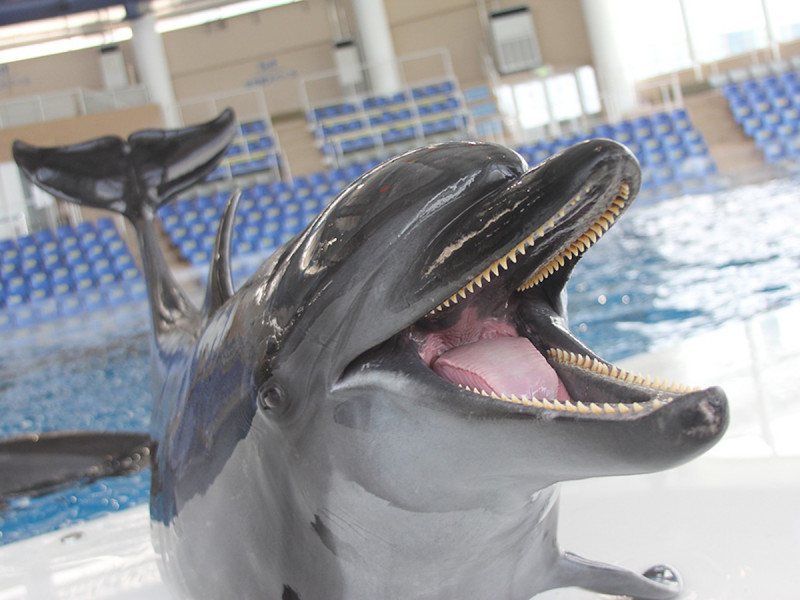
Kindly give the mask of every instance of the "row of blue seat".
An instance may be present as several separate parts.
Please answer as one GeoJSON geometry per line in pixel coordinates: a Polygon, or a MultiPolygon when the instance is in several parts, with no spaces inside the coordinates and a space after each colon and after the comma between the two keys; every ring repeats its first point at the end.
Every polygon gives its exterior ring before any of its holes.
{"type": "Polygon", "coordinates": [[[280,167],[280,157],[278,147],[271,133],[269,124],[263,120],[255,120],[240,124],[235,137],[226,153],[225,158],[217,168],[206,178],[207,183],[262,172],[273,172],[278,175],[280,167]]]}
{"type": "Polygon", "coordinates": [[[346,119],[339,119],[320,123],[315,131],[317,136],[323,138],[359,131],[373,127],[377,127],[394,125],[399,126],[412,122],[417,119],[425,120],[430,116],[459,110],[460,102],[456,97],[448,96],[428,104],[404,105],[398,108],[359,114],[355,113],[346,119]]]}
{"type": "MultiPolygon", "coordinates": [[[[268,184],[257,184],[244,189],[235,219],[233,247],[234,256],[238,256],[256,251],[276,248],[301,231],[330,201],[344,185],[344,181],[337,179],[332,181],[315,174],[307,178],[295,178],[294,182],[275,182],[268,184]]],[[[223,205],[228,196],[224,191],[213,196],[208,195],[178,200],[173,207],[165,207],[160,214],[164,227],[174,244],[185,258],[195,265],[207,262],[212,250],[223,205]]]]}
{"type": "Polygon", "coordinates": [[[466,130],[467,124],[467,118],[460,114],[424,121],[419,124],[409,123],[389,127],[373,128],[369,130],[363,135],[334,137],[330,135],[322,146],[323,154],[334,156],[345,155],[417,139],[421,144],[423,139],[447,133],[466,130]]]}
{"type": "Polygon", "coordinates": [[[783,73],[723,86],[722,91],[728,102],[735,119],[742,127],[744,133],[754,139],[764,156],[767,162],[780,164],[800,160],[800,71],[791,70],[783,73]]]}
{"type": "Polygon", "coordinates": [[[719,187],[716,164],[710,156],[707,145],[700,134],[693,126],[685,110],[678,110],[658,113],[614,124],[603,124],[587,132],[579,132],[557,138],[540,140],[535,143],[524,145],[518,149],[530,164],[534,164],[563,149],[585,139],[600,137],[614,139],[626,144],[636,155],[643,167],[642,190],[654,196],[665,196],[686,193],[694,193],[710,191],[719,187]]]}
{"type": "Polygon", "coordinates": [[[115,283],[140,279],[140,272],[111,219],[100,219],[97,224],[85,222],[76,227],[63,226],[54,231],[45,229],[30,235],[11,240],[0,240],[0,309],[17,306],[83,291],[115,283]]]}
{"type": "MultiPolygon", "coordinates": [[[[235,233],[233,247],[234,256],[243,256],[251,253],[271,250],[283,244],[305,226],[348,184],[378,164],[378,159],[293,178],[292,182],[282,180],[255,183],[243,188],[235,222],[235,233]]],[[[212,250],[219,219],[230,194],[229,189],[221,189],[215,192],[201,191],[181,198],[161,208],[158,215],[171,240],[185,258],[193,264],[207,264],[212,250]]]]}
{"type": "Polygon", "coordinates": [[[0,333],[20,328],[31,327],[69,317],[78,317],[98,309],[118,307],[146,298],[146,285],[142,277],[134,280],[119,282],[89,289],[82,292],[47,298],[40,301],[13,305],[0,308],[0,333]]]}
{"type": "Polygon", "coordinates": [[[322,152],[338,163],[341,157],[367,151],[381,151],[385,147],[419,140],[421,144],[428,138],[441,136],[448,133],[466,130],[468,122],[467,111],[462,105],[457,85],[452,80],[400,92],[392,96],[369,97],[329,106],[316,108],[310,111],[309,119],[322,152]]]}
{"type": "Polygon", "coordinates": [[[392,95],[384,95],[370,96],[353,101],[318,107],[313,108],[308,116],[310,121],[316,122],[354,114],[361,110],[368,111],[378,108],[384,108],[437,96],[450,94],[457,88],[453,81],[444,81],[437,83],[412,88],[407,91],[402,91],[392,95]]]}

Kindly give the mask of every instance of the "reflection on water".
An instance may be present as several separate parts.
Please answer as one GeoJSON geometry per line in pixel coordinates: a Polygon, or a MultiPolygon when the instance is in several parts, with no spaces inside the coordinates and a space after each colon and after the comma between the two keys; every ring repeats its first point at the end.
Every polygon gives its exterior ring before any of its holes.
{"type": "Polygon", "coordinates": [[[572,326],[590,347],[612,360],[660,347],[672,345],[692,335],[712,329],[731,319],[746,319],[759,313],[795,302],[800,298],[800,237],[794,224],[800,216],[800,187],[797,182],[778,181],[710,195],[684,197],[647,205],[633,205],[626,215],[582,260],[576,268],[570,284],[570,308],[572,326]]]}
{"type": "MultiPolygon", "coordinates": [[[[612,360],[670,345],[734,319],[742,319],[797,301],[800,296],[800,246],[794,224],[800,221],[800,185],[793,181],[779,181],[730,191],[632,206],[624,218],[577,265],[568,289],[572,329],[596,352],[612,360]]],[[[0,357],[0,437],[28,431],[75,429],[147,430],[150,408],[146,311],[142,305],[122,324],[116,315],[95,315],[91,320],[100,326],[89,329],[89,323],[79,323],[67,334],[58,328],[0,357]]],[[[128,477],[112,479],[34,499],[15,499],[0,515],[0,543],[7,543],[141,503],[148,500],[149,471],[128,477]]]]}

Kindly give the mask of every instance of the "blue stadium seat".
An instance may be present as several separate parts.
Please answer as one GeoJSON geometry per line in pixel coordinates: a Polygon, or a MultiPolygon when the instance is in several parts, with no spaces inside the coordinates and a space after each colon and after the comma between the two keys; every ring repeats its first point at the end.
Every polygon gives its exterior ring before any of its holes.
{"type": "MultiPolygon", "coordinates": [[[[17,327],[15,316],[13,312],[8,310],[2,309],[0,312],[0,332],[6,332],[11,331],[17,327]]],[[[0,308],[3,308],[2,303],[0,303],[0,308]]]]}
{"type": "Polygon", "coordinates": [[[84,305],[81,296],[73,294],[57,299],[58,312],[60,316],[65,317],[75,316],[84,312],[84,305]]]}
{"type": "Polygon", "coordinates": [[[26,305],[19,305],[14,311],[14,315],[17,327],[30,327],[39,323],[40,317],[37,307],[26,305]]]}
{"type": "Polygon", "coordinates": [[[119,306],[128,303],[131,299],[129,287],[123,284],[118,284],[116,285],[110,285],[104,290],[106,295],[107,302],[109,306],[119,306]]]}

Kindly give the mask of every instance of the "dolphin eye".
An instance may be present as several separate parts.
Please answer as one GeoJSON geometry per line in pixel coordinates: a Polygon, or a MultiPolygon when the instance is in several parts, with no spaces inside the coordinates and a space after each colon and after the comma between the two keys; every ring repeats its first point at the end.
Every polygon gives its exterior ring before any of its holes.
{"type": "Polygon", "coordinates": [[[285,393],[280,386],[274,379],[270,378],[259,387],[257,394],[257,399],[258,405],[263,411],[275,413],[283,412],[287,405],[285,393]]]}

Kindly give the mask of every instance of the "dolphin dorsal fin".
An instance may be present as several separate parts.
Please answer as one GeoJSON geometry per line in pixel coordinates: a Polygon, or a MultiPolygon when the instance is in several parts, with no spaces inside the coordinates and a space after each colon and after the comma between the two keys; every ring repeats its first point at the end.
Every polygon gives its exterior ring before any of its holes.
{"type": "Polygon", "coordinates": [[[210,319],[216,312],[234,293],[234,289],[231,268],[231,247],[235,214],[241,195],[241,191],[237,189],[232,192],[225,206],[220,222],[211,259],[209,275],[204,306],[205,319],[210,319]]]}

